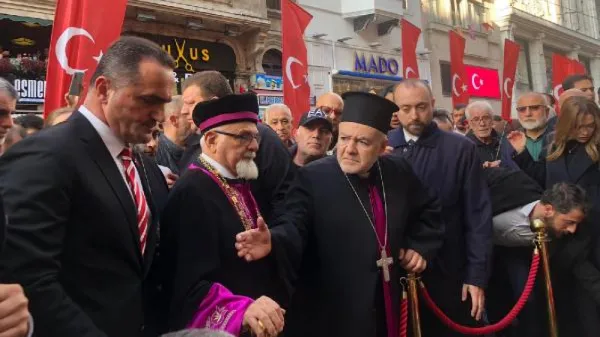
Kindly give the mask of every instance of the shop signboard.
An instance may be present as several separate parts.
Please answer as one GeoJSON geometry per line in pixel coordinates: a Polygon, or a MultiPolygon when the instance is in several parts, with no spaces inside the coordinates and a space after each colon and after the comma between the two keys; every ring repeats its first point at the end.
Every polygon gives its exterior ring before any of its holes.
{"type": "Polygon", "coordinates": [[[44,102],[46,87],[46,81],[42,80],[28,79],[21,79],[19,78],[14,80],[13,84],[19,95],[18,103],[28,103],[43,104],[44,102]]]}
{"type": "Polygon", "coordinates": [[[254,77],[253,82],[256,89],[264,90],[281,91],[283,90],[283,78],[279,76],[273,76],[262,74],[255,74],[254,77]]]}
{"type": "Polygon", "coordinates": [[[372,54],[362,53],[355,53],[354,71],[365,73],[371,73],[376,74],[397,76],[401,71],[399,63],[395,58],[391,57],[377,56],[372,54]]]}

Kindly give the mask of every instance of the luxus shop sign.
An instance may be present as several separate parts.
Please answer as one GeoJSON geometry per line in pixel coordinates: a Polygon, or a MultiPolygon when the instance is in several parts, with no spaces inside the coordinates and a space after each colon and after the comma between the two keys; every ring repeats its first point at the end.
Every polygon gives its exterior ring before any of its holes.
{"type": "Polygon", "coordinates": [[[19,95],[18,103],[38,103],[43,104],[45,96],[46,88],[46,81],[42,80],[22,79],[16,79],[14,82],[14,86],[17,91],[19,95]]]}

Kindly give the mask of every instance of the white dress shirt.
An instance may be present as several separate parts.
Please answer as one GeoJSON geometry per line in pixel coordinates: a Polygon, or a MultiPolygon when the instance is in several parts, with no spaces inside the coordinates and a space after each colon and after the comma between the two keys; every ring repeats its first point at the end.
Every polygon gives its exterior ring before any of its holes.
{"type": "MultiPolygon", "coordinates": [[[[135,202],[135,198],[127,180],[124,166],[122,160],[119,156],[120,154],[126,146],[124,142],[116,136],[109,126],[102,121],[97,117],[88,109],[84,106],[81,106],[78,111],[88,120],[99,135],[108,150],[116,165],[123,179],[123,180],[135,202]]],[[[134,165],[135,180],[139,184],[142,195],[144,194],[138,170],[134,165]]],[[[147,211],[150,211],[149,207],[147,211]]]]}
{"type": "Polygon", "coordinates": [[[499,214],[493,217],[493,241],[496,245],[511,247],[531,245],[536,235],[530,230],[530,216],[535,206],[540,202],[538,200],[521,207],[499,214]]]}
{"type": "Polygon", "coordinates": [[[203,153],[201,153],[201,157],[209,163],[219,174],[225,178],[230,179],[236,179],[236,177],[226,168],[215,160],[203,153]]]}
{"type": "Polygon", "coordinates": [[[407,144],[410,140],[411,140],[415,142],[416,143],[418,141],[419,137],[412,134],[406,131],[406,129],[403,129],[405,140],[407,144]]]}

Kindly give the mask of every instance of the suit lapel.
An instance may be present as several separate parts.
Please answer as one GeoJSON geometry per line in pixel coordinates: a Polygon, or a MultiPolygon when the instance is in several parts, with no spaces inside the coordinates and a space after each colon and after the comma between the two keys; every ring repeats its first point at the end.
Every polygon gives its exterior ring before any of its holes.
{"type": "MultiPolygon", "coordinates": [[[[127,186],[113,159],[101,138],[94,128],[84,116],[77,112],[71,119],[76,125],[80,133],[82,140],[87,148],[87,152],[100,170],[120,203],[132,235],[132,244],[139,248],[139,234],[137,226],[137,217],[135,204],[127,186]]],[[[141,253],[139,249],[136,249],[137,255],[141,262],[141,253]]]]}

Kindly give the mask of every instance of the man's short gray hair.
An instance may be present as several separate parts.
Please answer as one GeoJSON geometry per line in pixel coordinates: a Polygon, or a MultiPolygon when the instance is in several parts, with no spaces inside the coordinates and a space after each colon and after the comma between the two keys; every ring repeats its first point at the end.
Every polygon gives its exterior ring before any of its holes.
{"type": "Polygon", "coordinates": [[[492,117],[495,113],[495,112],[493,108],[489,102],[485,101],[474,101],[467,105],[465,109],[465,115],[468,120],[471,118],[471,111],[475,109],[478,110],[482,110],[487,111],[492,117]]]}
{"type": "Polygon", "coordinates": [[[280,103],[276,103],[267,107],[264,114],[264,121],[267,122],[269,112],[274,109],[279,109],[285,111],[292,119],[292,114],[290,109],[287,105],[280,103]]]}
{"type": "Polygon", "coordinates": [[[182,96],[178,95],[177,96],[173,96],[171,102],[170,102],[165,105],[165,118],[167,118],[171,116],[172,115],[179,115],[182,109],[183,105],[183,103],[182,96]]]}
{"type": "Polygon", "coordinates": [[[221,331],[206,329],[188,329],[163,335],[160,337],[234,337],[231,334],[221,331]]]}
{"type": "Polygon", "coordinates": [[[15,100],[18,99],[18,93],[14,87],[9,81],[5,79],[0,77],[0,93],[3,93],[7,95],[11,98],[15,100]]]}

